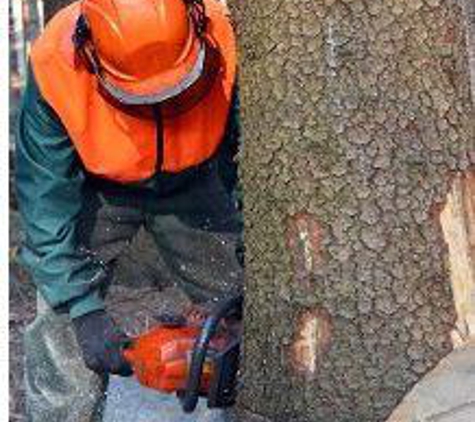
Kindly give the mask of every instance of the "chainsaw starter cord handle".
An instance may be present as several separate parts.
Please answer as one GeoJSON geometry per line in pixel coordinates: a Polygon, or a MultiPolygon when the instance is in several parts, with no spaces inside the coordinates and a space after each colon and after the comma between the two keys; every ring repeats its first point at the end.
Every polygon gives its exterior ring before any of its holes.
{"type": "Polygon", "coordinates": [[[197,339],[193,350],[190,368],[186,388],[180,396],[182,407],[185,413],[189,413],[193,412],[198,402],[201,383],[201,377],[206,356],[210,341],[216,332],[220,320],[227,316],[231,310],[242,307],[243,296],[241,295],[220,302],[206,319],[199,337],[197,339]]]}

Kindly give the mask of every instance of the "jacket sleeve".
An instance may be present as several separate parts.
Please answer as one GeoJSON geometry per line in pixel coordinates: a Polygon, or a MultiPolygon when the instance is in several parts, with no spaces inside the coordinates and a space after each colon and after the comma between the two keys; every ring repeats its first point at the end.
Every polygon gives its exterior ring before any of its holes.
{"type": "Polygon", "coordinates": [[[239,92],[238,87],[236,84],[233,90],[230,109],[228,115],[226,127],[222,143],[219,150],[218,159],[219,172],[223,183],[227,191],[232,195],[236,195],[239,189],[238,183],[237,155],[239,150],[241,133],[240,126],[240,113],[239,92]]]}
{"type": "Polygon", "coordinates": [[[82,207],[84,175],[80,161],[63,125],[54,111],[41,96],[30,67],[20,113],[16,141],[16,170],[15,179],[19,208],[26,236],[20,252],[20,261],[30,273],[34,282],[44,298],[54,308],[67,307],[72,318],[100,309],[105,308],[99,292],[106,279],[105,266],[77,243],[77,222],[82,207]]]}

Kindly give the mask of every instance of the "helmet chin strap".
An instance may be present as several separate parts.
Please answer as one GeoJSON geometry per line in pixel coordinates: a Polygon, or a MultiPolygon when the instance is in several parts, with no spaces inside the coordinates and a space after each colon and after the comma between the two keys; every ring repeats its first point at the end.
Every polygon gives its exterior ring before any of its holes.
{"type": "Polygon", "coordinates": [[[87,51],[87,45],[92,42],[92,38],[90,28],[84,15],[80,14],[76,22],[74,32],[71,39],[74,46],[75,54],[75,65],[78,66],[82,64],[86,67],[89,72],[94,74],[95,70],[89,53],[87,51]]]}
{"type": "Polygon", "coordinates": [[[189,15],[193,23],[195,30],[196,34],[198,38],[202,38],[206,32],[208,21],[206,13],[206,8],[203,0],[184,0],[184,2],[187,6],[189,15]]]}

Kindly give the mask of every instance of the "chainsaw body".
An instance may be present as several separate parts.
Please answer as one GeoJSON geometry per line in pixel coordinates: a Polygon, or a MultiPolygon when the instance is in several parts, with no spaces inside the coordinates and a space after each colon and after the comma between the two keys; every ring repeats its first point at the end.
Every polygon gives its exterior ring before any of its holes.
{"type": "Polygon", "coordinates": [[[231,313],[239,311],[242,306],[242,297],[237,297],[221,303],[213,310],[201,326],[174,322],[162,323],[148,332],[134,339],[131,345],[124,350],[124,355],[133,368],[135,375],[141,385],[166,393],[176,393],[185,412],[193,412],[200,396],[206,397],[210,408],[231,406],[235,402],[236,388],[236,377],[238,369],[241,339],[240,333],[223,327],[222,320],[231,313]]]}

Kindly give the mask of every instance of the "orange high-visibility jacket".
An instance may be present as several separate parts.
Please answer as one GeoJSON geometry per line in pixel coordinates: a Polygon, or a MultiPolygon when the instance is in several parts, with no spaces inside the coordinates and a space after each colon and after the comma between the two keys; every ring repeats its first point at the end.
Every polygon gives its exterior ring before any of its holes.
{"type": "MultiPolygon", "coordinates": [[[[71,39],[80,10],[79,1],[61,10],[50,22],[45,31],[33,46],[31,53],[32,68],[41,94],[58,115],[66,129],[85,167],[90,173],[120,182],[133,182],[151,177],[157,170],[157,129],[155,120],[137,117],[127,114],[111,105],[98,91],[96,78],[82,66],[75,66],[74,46],[71,39]]],[[[218,147],[224,134],[236,71],[236,51],[234,34],[224,6],[215,0],[205,0],[209,21],[207,38],[220,50],[224,64],[211,89],[193,108],[175,117],[162,117],[163,155],[160,171],[177,172],[196,165],[211,157],[218,147]]]]}

